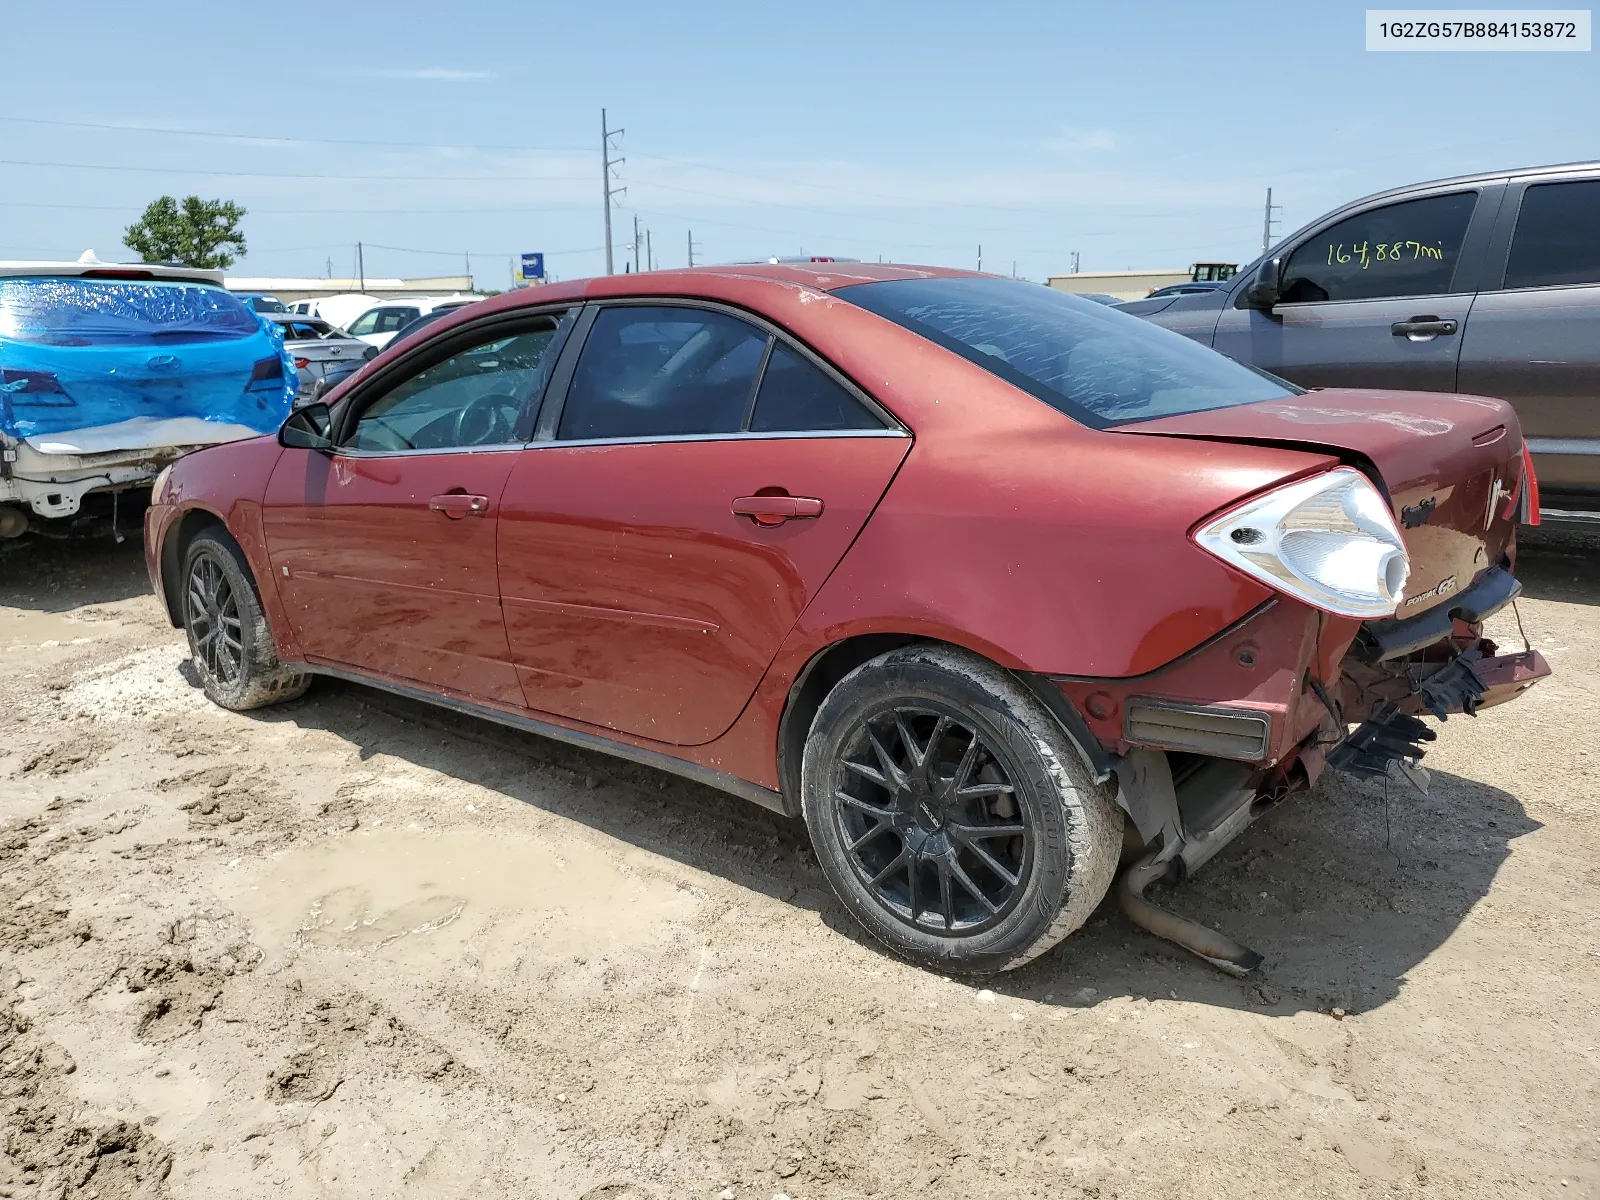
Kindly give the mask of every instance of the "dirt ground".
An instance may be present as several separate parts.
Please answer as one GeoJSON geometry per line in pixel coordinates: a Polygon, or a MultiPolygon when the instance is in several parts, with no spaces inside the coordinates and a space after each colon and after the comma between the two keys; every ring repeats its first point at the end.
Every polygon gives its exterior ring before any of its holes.
{"type": "Polygon", "coordinates": [[[1027,969],[973,987],[893,961],[860,934],[827,889],[799,825],[689,783],[363,689],[321,681],[303,701],[245,716],[215,709],[191,683],[184,644],[149,593],[137,544],[29,544],[0,555],[0,1197],[606,1197],[975,1197],[1600,1196],[1600,741],[1600,536],[1546,536],[1524,552],[1522,622],[1558,674],[1519,703],[1446,725],[1431,755],[1433,794],[1333,781],[1278,808],[1164,903],[1222,928],[1267,955],[1259,981],[1237,982],[1134,928],[1108,902],[1084,931],[1027,969]]]}

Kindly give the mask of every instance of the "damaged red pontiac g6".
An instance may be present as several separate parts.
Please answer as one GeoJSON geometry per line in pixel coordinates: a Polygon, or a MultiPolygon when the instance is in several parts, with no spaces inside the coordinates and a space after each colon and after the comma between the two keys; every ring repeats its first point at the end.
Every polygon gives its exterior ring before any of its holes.
{"type": "Polygon", "coordinates": [[[1113,885],[1133,920],[1236,973],[1260,962],[1253,952],[1143,900],[1152,880],[1199,869],[1264,810],[1332,768],[1426,781],[1418,762],[1436,719],[1507,701],[1550,672],[1536,651],[1504,654],[1482,636],[1483,619],[1515,600],[1515,527],[1538,517],[1536,486],[1514,412],[1501,401],[1461,395],[1302,390],[1131,316],[1027,283],[953,271],[819,262],[663,272],[555,285],[477,303],[398,344],[270,438],[191,453],[162,475],[147,520],[149,570],[214,702],[236,710],[296,698],[317,673],[351,679],[674,771],[804,820],[830,884],[863,925],[893,950],[944,970],[987,973],[1026,963],[1081,926],[1113,885]]]}

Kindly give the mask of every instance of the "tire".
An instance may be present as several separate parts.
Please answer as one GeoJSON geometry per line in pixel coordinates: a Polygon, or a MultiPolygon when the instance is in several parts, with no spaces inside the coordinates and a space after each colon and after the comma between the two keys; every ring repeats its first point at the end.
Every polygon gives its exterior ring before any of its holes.
{"type": "Polygon", "coordinates": [[[1119,862],[1123,820],[1111,786],[1095,784],[1071,744],[1045,708],[1010,674],[982,657],[951,647],[924,644],[895,650],[858,667],[837,684],[820,707],[807,738],[802,765],[802,810],[822,867],[838,897],[874,937],[907,959],[950,974],[987,974],[1013,969],[1042,954],[1082,925],[1107,893],[1119,862]]]}
{"type": "Polygon", "coordinates": [[[221,529],[205,529],[192,540],[185,556],[181,589],[183,620],[194,665],[208,698],[225,709],[243,711],[298,698],[310,686],[311,676],[279,662],[248,564],[236,543],[221,529]]]}

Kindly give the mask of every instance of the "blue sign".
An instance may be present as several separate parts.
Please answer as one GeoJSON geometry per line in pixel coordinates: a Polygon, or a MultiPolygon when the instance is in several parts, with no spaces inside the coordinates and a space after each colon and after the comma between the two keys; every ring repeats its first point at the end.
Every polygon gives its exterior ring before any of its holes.
{"type": "Polygon", "coordinates": [[[521,277],[525,280],[541,280],[545,278],[544,253],[523,253],[521,257],[521,277]]]}

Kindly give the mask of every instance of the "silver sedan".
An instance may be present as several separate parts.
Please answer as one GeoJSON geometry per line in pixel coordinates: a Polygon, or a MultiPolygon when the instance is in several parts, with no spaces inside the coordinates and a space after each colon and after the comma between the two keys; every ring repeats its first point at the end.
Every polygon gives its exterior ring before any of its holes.
{"type": "Polygon", "coordinates": [[[263,314],[283,329],[286,349],[295,361],[300,385],[298,399],[301,403],[309,401],[317,383],[327,371],[349,362],[360,362],[377,356],[378,350],[319,318],[293,314],[263,314]]]}

